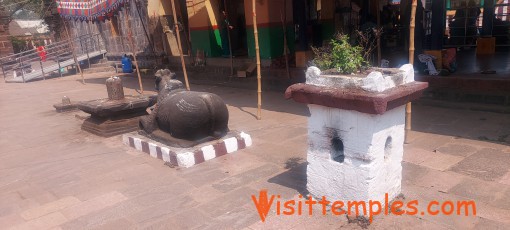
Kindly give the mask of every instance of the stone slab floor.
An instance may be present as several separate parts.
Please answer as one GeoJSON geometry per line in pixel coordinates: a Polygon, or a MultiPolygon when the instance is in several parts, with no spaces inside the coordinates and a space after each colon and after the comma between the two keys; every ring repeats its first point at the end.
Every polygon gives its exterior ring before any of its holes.
{"type": "MultiPolygon", "coordinates": [[[[265,222],[261,221],[250,196],[266,188],[270,194],[279,194],[283,200],[296,198],[300,194],[306,194],[306,119],[309,114],[306,106],[285,100],[281,93],[269,92],[263,94],[263,120],[256,120],[256,92],[216,86],[192,85],[192,89],[217,93],[227,102],[231,117],[230,127],[251,134],[255,145],[247,149],[209,161],[188,169],[172,168],[155,159],[122,145],[121,137],[102,138],[80,130],[85,114],[81,112],[56,113],[51,105],[59,102],[64,95],[75,101],[108,97],[104,82],[108,74],[86,75],[87,85],[81,84],[78,76],[19,84],[0,83],[0,229],[244,229],[361,229],[360,224],[348,223],[346,216],[323,215],[277,216],[273,207],[265,222]]],[[[432,200],[476,200],[477,216],[420,216],[377,216],[368,229],[510,229],[510,115],[419,106],[413,106],[412,142],[405,146],[403,169],[403,193],[406,200],[420,200],[420,211],[426,203],[432,200]]],[[[136,94],[137,79],[124,76],[126,94],[136,94]]],[[[145,79],[146,92],[153,89],[153,80],[145,79]]]]}

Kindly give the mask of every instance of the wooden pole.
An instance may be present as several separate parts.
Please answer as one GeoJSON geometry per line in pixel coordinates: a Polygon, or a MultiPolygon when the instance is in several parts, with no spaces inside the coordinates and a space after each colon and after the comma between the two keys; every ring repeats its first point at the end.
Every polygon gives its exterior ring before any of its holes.
{"type": "MultiPolygon", "coordinates": [[[[378,67],[381,67],[381,50],[380,35],[378,35],[377,38],[377,53],[378,57],[377,61],[378,67]]],[[[380,13],[380,0],[378,0],[376,1],[377,5],[377,29],[379,30],[381,26],[380,13]]]]}
{"type": "Polygon", "coordinates": [[[190,90],[186,68],[184,59],[183,54],[181,43],[179,27],[177,22],[177,18],[175,6],[175,1],[173,0],[171,0],[173,16],[175,28],[175,30],[177,34],[178,47],[181,61],[182,66],[185,80],[185,84],[188,91],[190,90]]]}
{"type": "Polygon", "coordinates": [[[257,90],[258,96],[258,100],[257,107],[258,105],[257,115],[257,119],[261,121],[261,77],[260,56],[259,45],[258,32],[256,16],[256,0],[252,0],[253,20],[254,31],[255,45],[256,56],[257,66],[257,83],[258,85],[257,90]]]}
{"type": "MultiPolygon", "coordinates": [[[[231,42],[231,34],[229,26],[230,22],[228,25],[227,23],[227,33],[229,45],[229,49],[231,65],[231,72],[230,76],[231,78],[234,74],[233,59],[232,47],[231,42]]],[[[228,21],[227,1],[228,0],[224,0],[224,9],[227,18],[223,20],[227,20],[228,21]]]]}
{"type": "Polygon", "coordinates": [[[133,41],[132,34],[132,29],[129,23],[129,11],[128,13],[129,8],[126,8],[125,12],[126,16],[125,21],[126,28],[128,29],[128,39],[132,49],[135,67],[137,72],[139,85],[140,87],[140,93],[143,94],[144,92],[141,77],[137,60],[136,53],[136,48],[133,41]]]}
{"type": "MultiPolygon", "coordinates": [[[[414,63],[414,53],[415,49],[414,45],[415,29],[415,19],[417,4],[417,0],[413,0],[412,3],[411,13],[410,24],[410,28],[409,49],[409,63],[413,65],[414,63]]],[[[405,143],[409,143],[409,134],[411,130],[411,118],[412,106],[410,101],[406,105],[406,110],[405,131],[405,137],[404,141],[405,143]]]]}
{"type": "MultiPolygon", "coordinates": [[[[77,67],[81,75],[83,85],[84,84],[85,84],[83,73],[81,69],[80,65],[78,61],[75,53],[74,44],[68,31],[68,29],[64,19],[62,17],[62,23],[63,21],[65,31],[68,38],[68,41],[71,49],[71,53],[72,53],[75,64],[77,67]]],[[[60,69],[59,70],[60,72],[60,69]]]]}
{"type": "Polygon", "coordinates": [[[287,39],[286,26],[287,22],[286,13],[286,0],[284,0],[283,9],[283,14],[281,11],[281,17],[282,25],[284,40],[284,51],[285,63],[286,69],[287,79],[290,79],[290,74],[288,56],[288,46],[287,39]]]}
{"type": "Polygon", "coordinates": [[[410,64],[414,64],[414,53],[415,49],[414,45],[415,31],[415,19],[417,4],[417,0],[413,0],[412,3],[411,13],[410,24],[410,30],[409,49],[409,62],[410,64]]]}

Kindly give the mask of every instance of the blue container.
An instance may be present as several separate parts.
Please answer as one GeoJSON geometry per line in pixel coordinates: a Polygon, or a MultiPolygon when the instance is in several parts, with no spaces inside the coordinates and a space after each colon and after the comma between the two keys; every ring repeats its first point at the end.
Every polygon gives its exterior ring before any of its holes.
{"type": "Polygon", "coordinates": [[[132,63],[131,59],[125,55],[123,55],[121,63],[122,63],[123,74],[124,73],[131,73],[133,72],[132,63]]]}

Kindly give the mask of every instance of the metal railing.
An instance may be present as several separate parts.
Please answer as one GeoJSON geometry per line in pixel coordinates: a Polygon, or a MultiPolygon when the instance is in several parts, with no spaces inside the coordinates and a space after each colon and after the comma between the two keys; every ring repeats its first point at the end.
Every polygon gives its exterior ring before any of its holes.
{"type": "Polygon", "coordinates": [[[463,6],[456,8],[449,9],[448,12],[454,12],[456,16],[447,17],[446,30],[449,37],[448,44],[445,44],[445,47],[451,46],[455,47],[470,46],[476,46],[476,39],[479,37],[482,26],[483,16],[481,13],[481,6],[477,5],[475,6],[463,6]]]}
{"type": "Polygon", "coordinates": [[[40,78],[45,79],[49,76],[60,75],[62,78],[62,69],[65,67],[78,65],[81,60],[86,60],[90,68],[90,58],[97,56],[106,52],[105,44],[99,34],[86,34],[70,40],[68,39],[46,45],[44,48],[45,55],[36,49],[26,51],[0,58],[0,66],[4,81],[9,77],[16,79],[21,78],[22,82],[40,78]],[[73,45],[77,61],[73,56],[72,49],[73,45]],[[70,42],[73,42],[72,47],[70,42]]]}
{"type": "MultiPolygon", "coordinates": [[[[447,9],[446,28],[446,33],[448,36],[448,42],[443,45],[446,47],[462,47],[471,46],[473,47],[477,45],[476,41],[481,35],[484,17],[483,16],[484,13],[480,4],[476,6],[464,6],[456,8],[447,9]],[[479,11],[479,15],[475,12],[479,11]]],[[[494,17],[491,18],[492,22],[492,28],[489,28],[491,32],[491,36],[496,38],[496,47],[510,46],[510,15],[508,12],[510,8],[510,3],[505,3],[503,4],[495,4],[493,9],[494,11],[494,17]]]]}
{"type": "Polygon", "coordinates": [[[496,46],[510,46],[510,3],[506,2],[508,3],[495,4],[495,14],[493,19],[492,28],[492,35],[496,40],[496,46]]]}

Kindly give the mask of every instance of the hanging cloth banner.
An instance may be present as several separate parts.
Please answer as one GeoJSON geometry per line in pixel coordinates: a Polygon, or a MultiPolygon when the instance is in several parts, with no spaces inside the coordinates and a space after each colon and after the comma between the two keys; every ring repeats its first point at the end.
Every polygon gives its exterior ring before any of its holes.
{"type": "Polygon", "coordinates": [[[60,15],[66,19],[71,19],[85,21],[101,21],[113,16],[116,11],[125,4],[129,2],[129,0],[56,0],[57,8],[60,15]]]}

